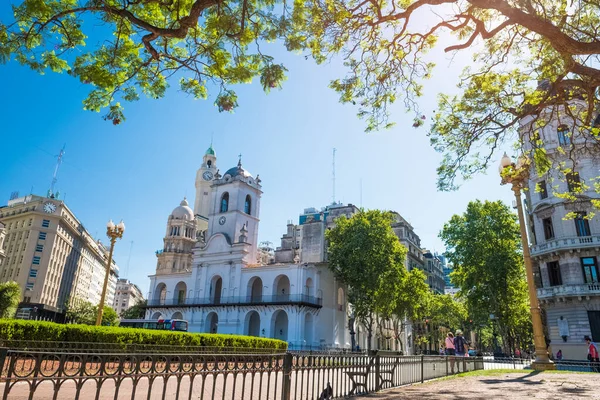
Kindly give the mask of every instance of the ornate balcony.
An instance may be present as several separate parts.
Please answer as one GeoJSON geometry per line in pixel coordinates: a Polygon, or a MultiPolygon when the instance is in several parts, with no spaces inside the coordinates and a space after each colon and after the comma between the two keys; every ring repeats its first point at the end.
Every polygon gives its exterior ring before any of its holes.
{"type": "Polygon", "coordinates": [[[547,253],[572,249],[593,248],[600,248],[600,236],[576,236],[574,237],[566,237],[550,239],[541,244],[534,245],[530,247],[531,257],[539,256],[547,253]]]}
{"type": "Polygon", "coordinates": [[[537,293],[539,301],[547,301],[552,298],[580,297],[595,296],[600,296],[600,283],[591,283],[587,284],[566,285],[547,287],[537,289],[537,293]]]}
{"type": "Polygon", "coordinates": [[[226,306],[263,305],[301,305],[319,308],[322,308],[322,299],[306,295],[297,294],[295,295],[282,295],[260,296],[239,296],[221,297],[220,299],[208,298],[188,298],[183,300],[171,299],[152,299],[148,300],[148,307],[195,307],[226,306]]]}

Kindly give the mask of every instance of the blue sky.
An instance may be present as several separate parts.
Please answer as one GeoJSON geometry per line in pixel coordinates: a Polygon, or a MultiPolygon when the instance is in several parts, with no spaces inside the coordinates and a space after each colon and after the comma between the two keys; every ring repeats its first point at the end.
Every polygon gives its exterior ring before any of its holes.
{"type": "MultiPolygon", "coordinates": [[[[121,276],[131,279],[147,293],[148,275],[154,272],[156,261],[154,251],[161,248],[168,215],[186,195],[193,205],[195,174],[213,134],[218,167],[223,171],[235,165],[240,152],[244,167],[254,175],[260,174],[263,186],[259,239],[272,241],[277,246],[288,220],[296,220],[305,207],[321,207],[332,202],[332,149],[336,147],[336,200],[365,207],[396,210],[411,222],[425,248],[443,252],[443,245],[437,236],[444,223],[454,214],[463,212],[468,202],[477,198],[512,202],[510,188],[500,186],[496,168],[466,183],[457,192],[441,193],[436,190],[436,169],[441,157],[430,147],[425,128],[412,129],[413,115],[405,114],[401,103],[394,107],[395,128],[370,134],[364,133],[364,123],[355,116],[356,108],[339,104],[335,93],[326,87],[330,79],[343,76],[344,70],[337,61],[319,66],[304,57],[284,52],[276,43],[266,46],[290,71],[282,89],[265,96],[257,82],[237,88],[240,106],[233,114],[219,114],[213,103],[215,93],[208,101],[195,100],[178,91],[175,81],[165,98],[125,104],[127,121],[116,127],[102,119],[100,114],[82,110],[82,102],[89,88],[69,76],[50,73],[42,76],[13,62],[0,67],[0,138],[2,143],[0,193],[0,204],[5,205],[12,191],[44,195],[49,187],[59,150],[66,143],[66,153],[57,184],[67,204],[93,235],[104,240],[107,219],[124,220],[127,226],[125,237],[116,245],[115,256],[121,268],[121,276]]],[[[433,78],[428,82],[421,105],[427,116],[435,107],[435,96],[439,91],[454,92],[457,74],[471,58],[466,52],[452,59],[440,51],[432,55],[438,65],[433,78]]],[[[0,6],[0,19],[5,20],[10,10],[7,1],[0,6]]]]}

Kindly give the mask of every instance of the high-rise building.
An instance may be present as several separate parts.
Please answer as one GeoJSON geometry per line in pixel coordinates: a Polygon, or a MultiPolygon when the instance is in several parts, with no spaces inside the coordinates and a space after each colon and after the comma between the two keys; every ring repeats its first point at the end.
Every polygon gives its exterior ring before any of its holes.
{"type": "MultiPolygon", "coordinates": [[[[5,238],[3,246],[5,258],[0,265],[0,282],[15,281],[22,287],[22,299],[17,312],[17,318],[32,318],[62,321],[69,302],[89,301],[95,305],[99,302],[105,275],[108,251],[100,242],[96,242],[64,202],[54,197],[28,196],[11,199],[6,206],[0,208],[0,221],[5,227],[5,238]]],[[[112,304],[118,271],[118,267],[113,259],[110,272],[109,287],[106,304],[112,304]]]]}
{"type": "Polygon", "coordinates": [[[118,279],[116,286],[114,299],[112,306],[119,316],[124,311],[128,309],[139,301],[143,300],[143,295],[141,291],[137,285],[131,282],[127,279],[118,279]]]}
{"type": "Polygon", "coordinates": [[[558,105],[540,113],[538,119],[547,122],[544,127],[530,117],[522,119],[520,129],[527,150],[532,150],[532,137],[536,146],[542,146],[553,166],[546,171],[532,164],[526,200],[531,255],[539,302],[544,312],[544,320],[553,353],[562,350],[564,359],[585,359],[587,351],[583,337],[588,334],[596,342],[600,342],[600,272],[599,268],[600,244],[600,220],[596,215],[598,210],[592,203],[600,198],[594,187],[600,168],[600,159],[592,148],[597,145],[597,139],[570,117],[587,108],[587,103],[573,98],[568,109],[558,105]],[[573,195],[567,197],[560,194],[569,192],[573,195]]]}

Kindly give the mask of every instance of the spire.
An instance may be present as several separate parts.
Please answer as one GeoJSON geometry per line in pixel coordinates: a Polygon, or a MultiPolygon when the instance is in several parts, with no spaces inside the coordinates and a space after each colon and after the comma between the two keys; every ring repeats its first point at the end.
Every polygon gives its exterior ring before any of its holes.
{"type": "Polygon", "coordinates": [[[241,168],[242,164],[241,161],[242,155],[241,153],[237,156],[239,157],[238,166],[239,167],[241,168]]]}

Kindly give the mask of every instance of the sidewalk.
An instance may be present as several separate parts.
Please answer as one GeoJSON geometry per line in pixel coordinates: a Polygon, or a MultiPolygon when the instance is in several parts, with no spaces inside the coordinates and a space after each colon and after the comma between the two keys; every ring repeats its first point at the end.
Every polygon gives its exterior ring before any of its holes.
{"type": "Polygon", "coordinates": [[[438,380],[390,390],[357,398],[358,399],[384,399],[388,400],[405,399],[480,399],[484,400],[497,399],[523,400],[528,399],[600,399],[600,386],[598,382],[600,374],[589,373],[537,372],[532,371],[511,373],[495,371],[488,371],[476,375],[438,380]]]}

